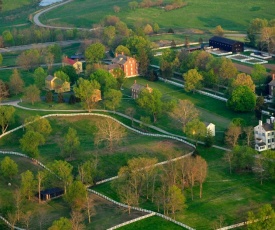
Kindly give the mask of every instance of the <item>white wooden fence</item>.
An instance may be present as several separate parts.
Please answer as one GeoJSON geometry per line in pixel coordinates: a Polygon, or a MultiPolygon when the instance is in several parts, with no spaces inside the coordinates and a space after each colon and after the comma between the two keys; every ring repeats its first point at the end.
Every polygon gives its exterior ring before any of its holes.
{"type": "Polygon", "coordinates": [[[11,226],[11,229],[20,230],[25,230],[25,229],[17,227],[11,224],[10,222],[0,215],[0,219],[6,223],[10,228],[11,226]]]}

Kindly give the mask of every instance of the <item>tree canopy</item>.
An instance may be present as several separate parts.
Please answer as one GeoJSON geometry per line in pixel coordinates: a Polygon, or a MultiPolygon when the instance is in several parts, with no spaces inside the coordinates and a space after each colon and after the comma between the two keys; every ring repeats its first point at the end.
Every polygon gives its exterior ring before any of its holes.
{"type": "Polygon", "coordinates": [[[105,49],[104,45],[98,42],[89,46],[85,51],[85,55],[87,62],[93,63],[97,63],[101,61],[103,58],[105,53],[105,49]]]}

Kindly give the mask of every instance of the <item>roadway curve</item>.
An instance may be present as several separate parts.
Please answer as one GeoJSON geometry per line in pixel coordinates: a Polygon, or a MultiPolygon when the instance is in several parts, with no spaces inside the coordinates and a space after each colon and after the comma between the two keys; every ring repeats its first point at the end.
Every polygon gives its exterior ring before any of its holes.
{"type": "Polygon", "coordinates": [[[40,22],[39,17],[43,14],[53,9],[66,4],[71,2],[74,0],[69,0],[62,2],[51,6],[43,10],[42,10],[34,15],[33,20],[34,24],[35,24],[40,27],[50,28],[57,29],[75,29],[79,30],[88,31],[94,30],[97,28],[91,29],[84,28],[68,27],[64,27],[54,26],[46,25],[40,22]]]}

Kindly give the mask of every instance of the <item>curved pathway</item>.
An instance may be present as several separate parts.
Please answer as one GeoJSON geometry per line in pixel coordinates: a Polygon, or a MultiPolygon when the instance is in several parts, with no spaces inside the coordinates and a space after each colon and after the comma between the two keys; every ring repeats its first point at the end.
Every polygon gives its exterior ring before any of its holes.
{"type": "Polygon", "coordinates": [[[84,28],[70,27],[54,26],[46,25],[40,22],[39,17],[43,14],[53,9],[66,4],[71,2],[74,0],[68,0],[63,2],[62,2],[51,6],[43,10],[42,10],[34,15],[33,20],[33,21],[37,26],[41,27],[57,29],[65,29],[63,30],[70,29],[75,29],[79,30],[88,31],[96,30],[97,28],[90,29],[84,28]]]}

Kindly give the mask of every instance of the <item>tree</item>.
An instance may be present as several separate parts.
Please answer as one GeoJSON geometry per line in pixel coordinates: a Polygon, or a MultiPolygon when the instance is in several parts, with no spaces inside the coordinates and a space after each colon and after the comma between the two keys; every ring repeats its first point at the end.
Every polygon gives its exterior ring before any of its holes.
{"type": "Polygon", "coordinates": [[[73,167],[73,166],[68,163],[68,162],[60,160],[56,160],[50,165],[50,169],[54,172],[53,173],[57,175],[58,178],[60,178],[59,183],[61,183],[64,189],[64,192],[66,195],[67,187],[72,183],[73,179],[72,173],[73,167]]]}
{"type": "Polygon", "coordinates": [[[51,227],[47,229],[50,230],[72,230],[72,224],[70,220],[64,217],[62,217],[59,219],[54,221],[51,227]]]}
{"type": "Polygon", "coordinates": [[[160,28],[158,24],[156,23],[154,23],[153,26],[153,32],[157,34],[159,32],[160,28]]]}
{"type": "Polygon", "coordinates": [[[100,85],[101,89],[103,93],[103,94],[109,90],[110,89],[116,89],[117,87],[117,81],[113,76],[112,74],[107,71],[102,69],[97,69],[92,75],[91,73],[90,79],[92,80],[96,80],[100,85]]]}
{"type": "Polygon", "coordinates": [[[268,177],[269,179],[270,177],[273,181],[275,178],[275,155],[273,151],[268,151],[270,150],[263,152],[264,162],[264,171],[268,177]]]}
{"type": "Polygon", "coordinates": [[[267,71],[264,65],[259,64],[255,64],[254,66],[253,64],[253,70],[252,68],[251,74],[253,81],[258,84],[264,83],[267,75],[267,71]]]}
{"type": "Polygon", "coordinates": [[[11,123],[13,122],[15,109],[13,108],[15,107],[9,106],[0,106],[0,125],[2,132],[3,135],[5,133],[7,129],[10,124],[11,123]]]}
{"type": "Polygon", "coordinates": [[[4,177],[9,178],[11,181],[12,179],[18,172],[18,165],[9,157],[5,157],[1,162],[1,171],[4,177]]]}
{"type": "Polygon", "coordinates": [[[134,116],[136,112],[135,108],[131,107],[129,107],[125,110],[125,114],[129,116],[130,116],[131,120],[132,123],[131,123],[133,127],[134,116]]]}
{"type": "Polygon", "coordinates": [[[84,215],[79,211],[72,211],[71,214],[71,220],[72,226],[72,230],[85,230],[85,225],[81,223],[84,221],[84,215]]]}
{"type": "Polygon", "coordinates": [[[129,2],[128,5],[131,10],[135,10],[138,6],[138,2],[136,1],[131,1],[133,2],[129,2]]]}
{"type": "Polygon", "coordinates": [[[232,167],[237,171],[251,171],[254,162],[254,158],[257,152],[253,149],[251,147],[245,146],[235,146],[232,151],[233,156],[232,159],[232,167]]]}
{"type": "Polygon", "coordinates": [[[52,52],[47,52],[44,58],[46,64],[48,68],[48,70],[51,70],[54,62],[54,58],[55,60],[54,54],[50,53],[52,52]]]}
{"type": "Polygon", "coordinates": [[[188,36],[185,36],[185,40],[184,44],[187,50],[190,46],[190,41],[188,36]]]}
{"type": "Polygon", "coordinates": [[[116,79],[118,84],[118,88],[121,89],[122,89],[122,87],[124,83],[126,78],[125,77],[125,72],[120,68],[116,68],[114,69],[113,69],[112,73],[113,75],[116,79]]]}
{"type": "Polygon", "coordinates": [[[34,83],[37,87],[38,89],[42,89],[45,85],[45,79],[47,75],[47,71],[46,73],[45,70],[41,67],[39,67],[35,69],[34,74],[34,83]]]}
{"type": "Polygon", "coordinates": [[[61,70],[57,71],[54,73],[55,76],[63,81],[71,82],[70,81],[70,79],[68,75],[61,70]]]}
{"type": "Polygon", "coordinates": [[[126,133],[125,128],[115,121],[111,119],[104,119],[106,120],[102,121],[96,123],[97,131],[95,136],[95,140],[94,140],[96,145],[100,144],[102,142],[107,142],[107,145],[110,151],[112,152],[114,147],[118,145],[126,135],[126,133]]]}
{"type": "Polygon", "coordinates": [[[32,49],[24,51],[18,56],[16,61],[18,65],[22,67],[23,69],[27,70],[32,69],[38,66],[40,62],[40,54],[38,50],[36,49],[32,49]]]}
{"type": "Polygon", "coordinates": [[[202,83],[203,77],[202,75],[198,73],[196,69],[192,69],[183,75],[184,81],[184,88],[186,92],[194,91],[193,92],[194,94],[195,90],[200,89],[202,86],[201,81],[202,83]]]}
{"type": "Polygon", "coordinates": [[[257,45],[257,37],[260,33],[262,29],[262,28],[267,27],[268,23],[269,22],[265,19],[256,18],[252,20],[251,21],[248,27],[247,32],[247,38],[249,42],[250,45],[254,47],[257,45]]]}
{"type": "Polygon", "coordinates": [[[91,187],[93,184],[93,178],[95,177],[96,173],[97,166],[98,162],[97,160],[91,161],[93,160],[89,160],[84,163],[80,165],[78,165],[78,179],[84,184],[89,184],[91,187]]]}
{"type": "Polygon", "coordinates": [[[119,54],[123,54],[127,56],[130,56],[131,55],[130,51],[126,46],[120,45],[116,47],[118,48],[115,49],[115,53],[119,54]]]}
{"type": "Polygon", "coordinates": [[[97,100],[94,99],[94,94],[95,96],[96,91],[100,89],[100,84],[95,80],[91,80],[91,81],[81,78],[80,77],[73,89],[74,92],[76,97],[80,98],[81,102],[83,103],[83,107],[89,111],[87,112],[91,112],[92,109],[97,101],[97,100]]]}
{"type": "Polygon", "coordinates": [[[66,66],[62,66],[60,69],[60,71],[61,71],[67,75],[68,77],[69,75],[69,82],[71,82],[71,84],[75,84],[75,83],[78,79],[79,78],[77,72],[76,74],[76,70],[73,66],[67,65],[66,66]]]}
{"type": "Polygon", "coordinates": [[[17,221],[19,221],[20,220],[22,211],[21,212],[22,206],[22,199],[23,201],[21,191],[18,189],[16,189],[13,194],[14,201],[15,205],[16,211],[15,210],[17,221]]]}
{"type": "Polygon", "coordinates": [[[3,57],[1,53],[0,54],[0,67],[2,65],[3,61],[3,57]]]}
{"type": "Polygon", "coordinates": [[[208,148],[213,146],[214,142],[214,137],[212,131],[209,129],[207,129],[206,137],[205,138],[204,143],[205,141],[205,146],[208,147],[208,148]]]}
{"type": "Polygon", "coordinates": [[[229,164],[229,169],[231,175],[232,172],[232,163],[233,155],[232,151],[226,151],[225,155],[224,156],[224,160],[228,162],[229,164]]]}
{"type": "Polygon", "coordinates": [[[246,86],[250,89],[251,89],[252,92],[255,92],[255,85],[253,81],[250,76],[244,73],[241,73],[237,75],[236,79],[233,80],[231,86],[233,89],[239,86],[246,86]]]}
{"type": "Polygon", "coordinates": [[[181,190],[176,185],[172,185],[172,186],[168,188],[167,201],[168,210],[170,210],[175,220],[175,212],[178,211],[182,210],[184,208],[185,204],[184,204],[186,199],[183,194],[181,190]]]}
{"type": "Polygon", "coordinates": [[[198,140],[203,140],[201,139],[205,138],[207,132],[205,124],[197,119],[194,119],[190,121],[186,124],[186,128],[185,131],[186,135],[194,139],[197,145],[198,140]]]}
{"type": "Polygon", "coordinates": [[[171,117],[175,119],[180,122],[183,126],[183,130],[185,133],[185,127],[188,122],[198,118],[199,114],[199,111],[197,110],[192,102],[188,100],[179,100],[178,105],[173,109],[171,113],[171,117]]]}
{"type": "Polygon", "coordinates": [[[30,157],[37,158],[39,155],[39,148],[38,150],[39,145],[43,144],[45,143],[45,139],[42,134],[38,133],[40,132],[31,131],[27,131],[24,135],[19,141],[21,146],[21,149],[26,152],[30,157]]]}
{"type": "Polygon", "coordinates": [[[144,33],[147,35],[149,35],[153,33],[153,28],[150,24],[146,24],[144,28],[144,33]]]}
{"type": "Polygon", "coordinates": [[[105,48],[103,44],[99,43],[95,43],[91,45],[85,50],[85,57],[87,61],[88,62],[93,63],[97,63],[102,59],[103,59],[105,52],[105,48]]]}
{"type": "Polygon", "coordinates": [[[225,133],[225,141],[227,144],[228,145],[232,147],[235,147],[238,141],[238,139],[241,134],[242,133],[241,128],[240,126],[232,125],[230,125],[228,129],[225,133]]]}
{"type": "Polygon", "coordinates": [[[196,180],[199,182],[200,186],[200,198],[202,198],[202,186],[204,181],[205,181],[207,174],[207,170],[208,166],[206,160],[199,156],[196,156],[195,161],[196,159],[196,164],[198,168],[198,171],[196,175],[196,180]]]}
{"type": "Polygon", "coordinates": [[[8,46],[13,44],[14,43],[14,39],[12,34],[9,30],[5,30],[4,32],[3,30],[2,37],[4,41],[5,46],[8,46]]]}
{"type": "Polygon", "coordinates": [[[234,78],[237,75],[238,71],[234,64],[230,59],[222,57],[223,58],[217,59],[216,58],[217,66],[217,73],[220,77],[220,81],[219,84],[228,84],[230,79],[234,78]]]}
{"type": "Polygon", "coordinates": [[[69,159],[72,159],[72,155],[74,155],[79,151],[80,143],[79,139],[77,135],[77,131],[74,129],[70,127],[66,135],[65,133],[65,135],[63,145],[63,154],[64,152],[65,156],[69,156],[69,159]]]}
{"type": "Polygon", "coordinates": [[[229,98],[227,102],[227,106],[231,109],[235,111],[244,112],[250,111],[254,110],[256,103],[256,97],[253,91],[247,86],[238,86],[234,89],[233,89],[232,93],[229,98]]]}
{"type": "Polygon", "coordinates": [[[35,85],[31,85],[27,87],[24,92],[24,98],[28,101],[30,101],[34,106],[34,103],[40,101],[40,91],[35,85]]]}
{"type": "Polygon", "coordinates": [[[46,176],[46,173],[42,171],[38,171],[36,177],[37,181],[37,185],[38,195],[39,203],[41,203],[41,193],[40,193],[41,191],[42,183],[46,176]]]}
{"type": "Polygon", "coordinates": [[[103,31],[103,38],[106,44],[111,45],[116,35],[116,28],[113,26],[107,26],[109,27],[105,27],[103,31]]]}
{"type": "Polygon", "coordinates": [[[59,103],[63,103],[64,102],[63,93],[58,93],[57,102],[59,103]]]}
{"type": "Polygon", "coordinates": [[[246,136],[246,142],[247,146],[250,146],[251,145],[251,141],[253,137],[254,132],[254,128],[251,126],[246,126],[248,127],[244,127],[243,130],[246,136]]]}
{"type": "Polygon", "coordinates": [[[9,95],[9,90],[6,84],[1,80],[0,81],[0,102],[4,99],[8,97],[9,95]]]}
{"type": "Polygon", "coordinates": [[[46,118],[41,117],[38,115],[34,116],[31,116],[26,118],[24,122],[24,123],[26,126],[26,130],[28,131],[32,131],[37,132],[41,134],[46,137],[50,134],[52,130],[51,126],[49,122],[46,118]]]}
{"type": "Polygon", "coordinates": [[[20,76],[20,75],[17,69],[15,69],[14,68],[13,73],[10,78],[9,87],[11,94],[15,94],[16,95],[22,92],[23,92],[24,84],[24,82],[20,76]]]}
{"type": "Polygon", "coordinates": [[[260,39],[261,43],[262,43],[269,54],[272,54],[275,49],[275,27],[264,27],[263,29],[262,27],[260,39]]]}
{"type": "Polygon", "coordinates": [[[215,27],[214,32],[215,35],[222,37],[224,36],[224,29],[219,25],[215,27]]]}
{"type": "Polygon", "coordinates": [[[111,109],[115,111],[115,110],[119,105],[121,101],[122,97],[122,95],[121,91],[113,89],[111,89],[105,93],[104,98],[104,105],[109,109],[111,109]]]}
{"type": "Polygon", "coordinates": [[[257,213],[251,212],[253,211],[248,212],[248,216],[247,221],[251,223],[247,226],[247,230],[251,230],[266,229],[270,230],[274,229],[275,223],[275,212],[271,205],[272,204],[265,204],[259,209],[257,213]]]}
{"type": "Polygon", "coordinates": [[[64,197],[65,201],[70,204],[71,209],[75,211],[79,211],[84,208],[84,207],[86,200],[86,193],[87,193],[85,185],[80,181],[75,181],[69,185],[67,191],[67,192],[64,197]]]}
{"type": "Polygon", "coordinates": [[[30,171],[28,170],[21,174],[21,192],[23,196],[28,198],[29,201],[34,194],[35,190],[35,182],[33,173],[30,171]]]}
{"type": "Polygon", "coordinates": [[[119,13],[120,11],[120,7],[115,5],[113,8],[113,9],[115,13],[119,13]]]}
{"type": "Polygon", "coordinates": [[[61,47],[61,46],[57,44],[53,44],[55,45],[48,46],[48,53],[50,53],[54,55],[54,61],[60,61],[62,52],[61,47]]]}
{"type": "Polygon", "coordinates": [[[53,102],[53,93],[51,91],[47,91],[45,100],[48,104],[49,103],[53,102]]]}
{"type": "Polygon", "coordinates": [[[151,92],[146,88],[143,90],[142,90],[139,96],[136,100],[139,106],[147,111],[147,112],[152,114],[154,119],[154,123],[157,122],[157,118],[163,111],[163,103],[161,99],[162,95],[160,91],[157,89],[152,90],[151,92]]]}

